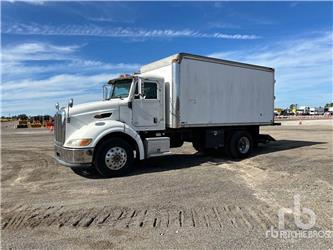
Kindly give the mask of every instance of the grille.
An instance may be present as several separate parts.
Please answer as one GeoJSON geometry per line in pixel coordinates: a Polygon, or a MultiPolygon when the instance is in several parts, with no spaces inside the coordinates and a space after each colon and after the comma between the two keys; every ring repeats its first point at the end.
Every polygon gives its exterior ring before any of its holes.
{"type": "Polygon", "coordinates": [[[63,145],[65,141],[65,116],[63,119],[62,117],[66,115],[62,112],[60,111],[56,113],[54,119],[54,135],[56,143],[63,145]]]}

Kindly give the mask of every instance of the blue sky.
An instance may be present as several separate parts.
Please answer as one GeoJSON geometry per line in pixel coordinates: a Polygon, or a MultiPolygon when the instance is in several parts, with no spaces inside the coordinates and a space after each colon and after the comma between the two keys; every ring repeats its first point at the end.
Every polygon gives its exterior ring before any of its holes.
{"type": "Polygon", "coordinates": [[[137,71],[141,65],[180,52],[185,52],[269,66],[276,69],[276,107],[286,107],[293,103],[310,106],[319,106],[332,101],[332,2],[48,2],[44,1],[26,2],[10,1],[1,3],[2,73],[2,115],[25,113],[30,114],[51,114],[55,112],[54,105],[58,100],[64,106],[72,96],[77,103],[101,99],[102,95],[101,90],[104,83],[121,73],[131,73],[137,71]]]}

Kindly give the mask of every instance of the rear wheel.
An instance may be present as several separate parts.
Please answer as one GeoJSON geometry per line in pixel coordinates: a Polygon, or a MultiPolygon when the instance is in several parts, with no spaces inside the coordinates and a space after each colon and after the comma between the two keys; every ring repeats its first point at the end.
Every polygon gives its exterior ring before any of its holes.
{"type": "Polygon", "coordinates": [[[113,177],[120,176],[124,175],[128,173],[132,167],[134,161],[134,157],[133,148],[124,140],[120,138],[110,138],[102,143],[97,149],[96,151],[94,163],[95,167],[100,174],[106,177],[113,177]]]}
{"type": "Polygon", "coordinates": [[[228,152],[232,158],[244,158],[250,155],[253,149],[253,139],[251,135],[251,134],[246,131],[238,131],[233,133],[230,139],[228,152]]]}

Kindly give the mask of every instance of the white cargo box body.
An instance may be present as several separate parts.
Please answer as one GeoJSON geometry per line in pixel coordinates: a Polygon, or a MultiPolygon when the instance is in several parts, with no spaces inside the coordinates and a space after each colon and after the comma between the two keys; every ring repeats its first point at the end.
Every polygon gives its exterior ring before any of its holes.
{"type": "Polygon", "coordinates": [[[190,127],[213,126],[254,125],[265,125],[273,123],[274,111],[274,69],[266,67],[235,62],[181,53],[141,67],[141,76],[153,76],[163,78],[166,84],[166,125],[171,128],[190,127]]]}

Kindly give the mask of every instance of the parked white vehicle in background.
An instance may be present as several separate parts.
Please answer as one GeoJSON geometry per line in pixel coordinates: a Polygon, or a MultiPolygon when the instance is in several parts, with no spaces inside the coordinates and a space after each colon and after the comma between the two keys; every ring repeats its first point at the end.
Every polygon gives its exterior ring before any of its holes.
{"type": "Polygon", "coordinates": [[[323,115],[324,113],[324,108],[322,107],[313,107],[315,108],[310,108],[309,110],[309,114],[312,115],[323,115]]]}
{"type": "Polygon", "coordinates": [[[302,106],[297,109],[297,114],[300,115],[309,115],[310,113],[310,107],[302,106]]]}
{"type": "Polygon", "coordinates": [[[259,126],[266,125],[274,125],[274,69],[266,67],[188,54],[180,53],[141,67],[140,73],[123,76],[111,80],[103,88],[103,100],[74,106],[72,99],[67,107],[59,108],[55,116],[55,157],[60,164],[71,167],[95,167],[103,176],[117,176],[125,174],[133,167],[134,160],[142,160],[152,157],[170,154],[170,147],[181,147],[184,141],[191,142],[196,150],[202,152],[213,149],[224,149],[231,158],[243,158],[249,155],[254,147],[259,141],[273,139],[268,136],[259,134],[259,126]]]}

